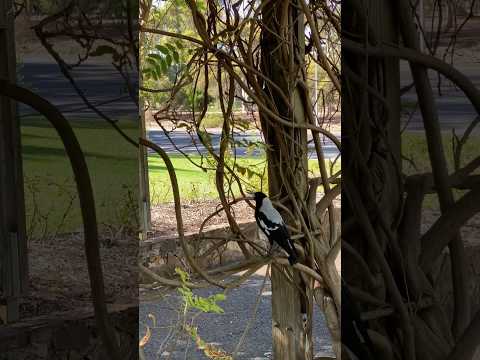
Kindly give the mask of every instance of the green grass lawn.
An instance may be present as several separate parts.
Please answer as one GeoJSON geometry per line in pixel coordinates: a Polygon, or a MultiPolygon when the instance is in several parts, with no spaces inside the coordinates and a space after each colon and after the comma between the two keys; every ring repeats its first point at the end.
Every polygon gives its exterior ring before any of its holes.
{"type": "MultiPolygon", "coordinates": [[[[177,173],[181,195],[184,200],[203,199],[211,199],[217,197],[214,180],[215,173],[213,170],[204,172],[182,156],[172,156],[171,158],[177,173]]],[[[403,171],[408,174],[431,172],[427,146],[423,134],[409,132],[402,135],[402,152],[408,160],[403,161],[403,171]]],[[[157,155],[150,155],[149,160],[151,195],[152,203],[155,204],[172,201],[173,197],[169,177],[163,162],[157,155]]],[[[464,148],[462,158],[464,164],[477,156],[480,142],[480,136],[470,138],[464,148]]],[[[241,166],[252,169],[257,173],[262,173],[265,165],[265,158],[241,158],[237,160],[241,166]]],[[[453,154],[450,134],[444,134],[444,148],[450,172],[453,171],[453,154]]],[[[246,183],[245,189],[260,189],[260,177],[254,175],[250,177],[240,174],[246,183]]],[[[427,208],[438,208],[438,202],[435,195],[427,195],[425,202],[427,208]]],[[[316,160],[309,160],[309,166],[313,174],[318,174],[318,165],[316,160]]],[[[191,156],[192,161],[200,163],[200,156],[191,156]]],[[[335,166],[334,172],[339,169],[339,164],[335,166]]],[[[457,191],[456,196],[460,196],[463,192],[457,191]]],[[[264,178],[264,185],[268,181],[264,178]]]]}
{"type": "MultiPolygon", "coordinates": [[[[43,118],[22,121],[22,150],[24,166],[25,190],[28,229],[35,235],[50,234],[59,231],[72,231],[80,228],[82,224],[78,204],[75,197],[76,191],[71,168],[62,145],[56,133],[43,118]]],[[[99,223],[128,225],[136,222],[138,198],[138,172],[137,149],[129,144],[113,129],[103,121],[79,120],[71,123],[85,153],[94,189],[99,223]]],[[[203,171],[181,156],[172,156],[172,160],[177,172],[182,198],[186,200],[216,198],[217,194],[214,183],[215,170],[203,171]]],[[[430,172],[427,147],[421,134],[407,133],[403,136],[403,154],[415,163],[416,169],[409,162],[404,161],[404,172],[408,174],[420,172],[430,172]]],[[[149,155],[149,163],[152,204],[172,201],[172,191],[167,171],[162,160],[157,155],[149,155]]],[[[265,165],[265,158],[239,158],[237,171],[247,191],[261,189],[261,178],[265,165]]],[[[477,156],[480,142],[480,136],[471,139],[464,147],[463,164],[477,156]]],[[[454,168],[450,135],[444,135],[444,144],[450,171],[454,168]]],[[[125,120],[119,124],[132,137],[137,138],[136,123],[125,120]]],[[[426,202],[428,207],[438,207],[435,196],[428,196],[426,202]]],[[[313,174],[318,174],[318,165],[316,160],[310,160],[309,165],[313,174]]],[[[197,156],[191,160],[198,163],[201,159],[197,156]]],[[[263,189],[268,181],[263,176],[263,189]]],[[[232,186],[234,192],[238,193],[238,187],[232,186]]],[[[334,170],[339,170],[339,163],[334,170]]]]}
{"type": "MultiPolygon", "coordinates": [[[[428,152],[428,148],[423,133],[405,133],[402,137],[402,153],[409,160],[404,160],[403,165],[403,170],[405,174],[409,175],[417,173],[431,173],[431,169],[428,152]]],[[[480,136],[476,135],[470,137],[463,147],[460,167],[465,165],[476,157],[480,155],[480,136]]],[[[443,140],[444,150],[447,162],[449,173],[454,172],[454,160],[451,134],[443,134],[443,140]]],[[[438,211],[439,204],[437,195],[430,194],[425,197],[424,207],[438,211]]],[[[457,200],[466,191],[454,190],[454,195],[457,200]]]]}
{"type": "MultiPolygon", "coordinates": [[[[170,156],[176,171],[181,197],[186,200],[194,200],[211,199],[219,197],[215,186],[215,170],[209,170],[205,172],[183,156],[170,156]]],[[[173,196],[169,176],[163,161],[159,156],[153,155],[149,155],[149,169],[151,198],[153,204],[173,201],[173,196]]],[[[262,186],[262,175],[264,172],[266,162],[264,157],[244,157],[237,159],[237,173],[242,180],[244,190],[248,191],[255,190],[259,190],[262,186]]],[[[317,159],[316,160],[309,160],[309,167],[312,174],[317,175],[319,174],[317,159]]],[[[200,165],[201,160],[200,156],[191,156],[191,160],[200,165]]],[[[267,181],[266,175],[263,178],[263,189],[266,189],[267,181]]],[[[239,193],[236,183],[233,187],[235,194],[239,193]]],[[[335,166],[334,171],[338,171],[339,167],[339,162],[335,166]]],[[[204,167],[209,167],[206,163],[204,167]]]]}
{"type": "MultiPolygon", "coordinates": [[[[21,127],[25,188],[25,197],[27,216],[27,229],[36,236],[54,233],[58,231],[71,231],[80,228],[82,224],[77,198],[72,199],[77,193],[70,164],[58,135],[45,119],[41,117],[22,121],[21,127]]],[[[128,143],[108,124],[101,120],[79,120],[70,122],[85,154],[94,190],[99,223],[118,224],[128,224],[136,215],[137,198],[138,174],[137,149],[128,143]]],[[[134,138],[138,137],[136,122],[124,120],[119,125],[134,138]]]]}
{"type": "MultiPolygon", "coordinates": [[[[212,199],[218,197],[215,185],[215,170],[204,171],[182,156],[170,156],[176,171],[181,197],[187,200],[195,200],[212,199]]],[[[155,204],[173,201],[173,195],[168,174],[163,161],[159,156],[151,155],[149,158],[149,166],[150,188],[152,203],[155,204]]],[[[242,158],[237,161],[241,166],[248,167],[260,173],[264,166],[265,160],[261,158],[242,158]]],[[[249,180],[246,176],[242,176],[246,182],[253,184],[260,181],[259,176],[253,175],[249,180]]],[[[200,165],[201,160],[200,156],[192,156],[191,160],[200,165]]],[[[208,168],[208,163],[204,165],[208,168]]],[[[235,185],[234,189],[239,189],[235,185]]]]}
{"type": "MultiPolygon", "coordinates": [[[[431,172],[431,168],[428,153],[428,148],[423,134],[410,132],[411,133],[405,133],[402,137],[402,154],[410,160],[404,162],[404,172],[407,174],[431,172]]],[[[468,141],[465,144],[462,151],[462,166],[480,155],[480,136],[475,135],[470,137],[468,141]]],[[[454,168],[452,141],[452,134],[443,134],[443,140],[444,150],[447,161],[449,172],[453,172],[454,168]]]]}

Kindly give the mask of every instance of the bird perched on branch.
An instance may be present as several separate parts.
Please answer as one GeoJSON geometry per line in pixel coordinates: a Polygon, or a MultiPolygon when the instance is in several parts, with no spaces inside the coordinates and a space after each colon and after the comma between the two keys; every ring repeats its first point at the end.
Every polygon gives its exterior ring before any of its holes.
{"type": "Polygon", "coordinates": [[[274,207],[270,199],[262,192],[255,192],[253,197],[256,203],[255,210],[255,218],[258,226],[268,239],[272,247],[276,243],[289,254],[288,260],[291,265],[296,263],[298,257],[295,248],[291,239],[287,228],[281,215],[274,207]]]}

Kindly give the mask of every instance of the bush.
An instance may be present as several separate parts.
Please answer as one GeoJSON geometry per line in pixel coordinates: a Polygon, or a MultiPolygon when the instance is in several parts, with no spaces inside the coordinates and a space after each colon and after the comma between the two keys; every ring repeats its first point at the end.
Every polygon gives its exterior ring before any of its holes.
{"type": "Polygon", "coordinates": [[[202,122],[202,126],[205,128],[219,128],[223,126],[224,118],[223,119],[223,114],[219,113],[212,114],[207,113],[205,117],[202,122]]]}

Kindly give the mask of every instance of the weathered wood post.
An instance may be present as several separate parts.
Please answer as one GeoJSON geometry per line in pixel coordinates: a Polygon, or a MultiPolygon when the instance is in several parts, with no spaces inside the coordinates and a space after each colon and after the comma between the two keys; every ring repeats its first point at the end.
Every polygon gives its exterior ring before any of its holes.
{"type": "MultiPolygon", "coordinates": [[[[0,97],[0,322],[7,323],[18,321],[19,315],[19,297],[26,292],[28,281],[27,250],[25,224],[25,213],[21,151],[20,140],[20,128],[18,119],[16,115],[16,103],[4,97],[0,97]]],[[[16,61],[14,31],[14,17],[13,0],[0,0],[0,77],[14,83],[16,79],[16,61]]]]}
{"type": "MultiPolygon", "coordinates": [[[[306,117],[298,88],[294,85],[296,77],[301,77],[305,50],[305,33],[303,16],[294,5],[284,6],[286,2],[273,2],[262,8],[262,20],[269,31],[263,31],[261,43],[262,49],[262,72],[286,94],[295,112],[291,114],[289,107],[275,89],[265,87],[266,95],[273,99],[280,115],[298,123],[306,123],[306,117]],[[291,48],[289,53],[284,47],[287,42],[291,48]],[[285,39],[276,34],[290,34],[285,39]],[[284,76],[289,70],[291,78],[284,76]],[[286,53],[290,54],[288,58],[282,57],[286,53]],[[294,48],[298,57],[291,52],[294,48]],[[284,22],[278,19],[289,19],[284,22]]],[[[300,280],[300,275],[289,267],[274,265],[271,271],[272,297],[272,334],[274,359],[295,360],[309,360],[313,358],[312,349],[312,334],[311,327],[305,327],[302,310],[310,319],[312,314],[306,294],[308,290],[300,280]],[[292,274],[293,282],[287,280],[286,273],[292,274]]],[[[266,142],[269,146],[267,153],[269,181],[269,195],[278,198],[288,197],[288,188],[297,189],[299,194],[307,194],[308,167],[307,152],[307,133],[305,128],[290,128],[275,124],[268,119],[268,115],[260,110],[260,117],[266,142]],[[295,169],[294,174],[290,169],[295,169]]]]}
{"type": "MultiPolygon", "coordinates": [[[[144,146],[139,146],[139,168],[140,176],[139,180],[140,198],[141,229],[142,231],[142,240],[145,240],[147,233],[151,227],[151,207],[149,183],[148,162],[148,149],[144,146]]],[[[146,116],[144,100],[140,96],[139,106],[140,118],[139,116],[140,126],[140,137],[147,139],[146,122],[146,116]]],[[[152,4],[152,0],[146,0],[144,3],[143,13],[141,15],[141,25],[145,25],[148,20],[152,4]]],[[[145,35],[143,32],[139,32],[140,44],[143,43],[145,35]]],[[[143,80],[141,71],[138,71],[139,81],[139,85],[142,86],[143,80]]]]}
{"type": "MultiPolygon", "coordinates": [[[[148,162],[148,151],[146,147],[140,145],[139,150],[139,171],[140,175],[139,179],[140,197],[140,205],[142,240],[145,240],[147,233],[151,227],[151,213],[150,194],[149,185],[148,162]]],[[[139,117],[140,125],[140,136],[143,138],[147,138],[146,123],[144,105],[143,101],[140,101],[140,119],[139,117]]]]}

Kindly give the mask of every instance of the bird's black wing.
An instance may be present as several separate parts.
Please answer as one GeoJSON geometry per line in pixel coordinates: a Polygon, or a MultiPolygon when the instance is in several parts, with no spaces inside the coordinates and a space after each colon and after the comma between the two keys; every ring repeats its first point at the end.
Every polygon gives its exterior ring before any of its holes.
{"type": "Polygon", "coordinates": [[[257,223],[258,225],[268,238],[271,244],[274,240],[277,243],[290,254],[295,251],[293,244],[290,238],[290,235],[287,228],[283,223],[279,224],[271,221],[268,218],[263,212],[259,211],[257,215],[257,223]]]}
{"type": "Polygon", "coordinates": [[[266,215],[262,212],[258,211],[256,215],[256,220],[257,224],[265,235],[267,236],[270,242],[271,243],[273,239],[272,238],[273,233],[281,228],[281,224],[279,224],[275,223],[268,219],[266,215]]]}

